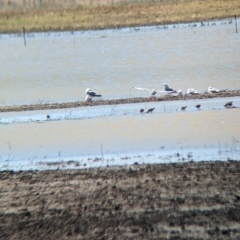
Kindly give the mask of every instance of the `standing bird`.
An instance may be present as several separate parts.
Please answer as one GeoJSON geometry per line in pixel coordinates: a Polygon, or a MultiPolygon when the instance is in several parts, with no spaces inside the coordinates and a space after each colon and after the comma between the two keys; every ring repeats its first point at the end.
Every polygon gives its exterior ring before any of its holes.
{"type": "Polygon", "coordinates": [[[224,106],[227,107],[225,108],[232,107],[232,105],[233,101],[229,101],[231,102],[227,102],[224,106]]]}
{"type": "Polygon", "coordinates": [[[187,106],[183,106],[185,107],[181,107],[181,111],[182,111],[186,110],[187,106]]]}
{"type": "Polygon", "coordinates": [[[50,119],[50,115],[46,115],[46,119],[50,119]]]}
{"type": "Polygon", "coordinates": [[[218,93],[219,91],[219,89],[216,89],[210,86],[208,88],[208,93],[218,93]]]}
{"type": "Polygon", "coordinates": [[[102,95],[98,94],[94,93],[96,92],[91,91],[90,87],[89,89],[88,87],[85,92],[87,96],[88,95],[90,98],[95,97],[102,97],[102,95]]]}
{"type": "Polygon", "coordinates": [[[155,108],[152,108],[148,110],[147,113],[152,113],[155,108]]]}
{"type": "Polygon", "coordinates": [[[175,93],[177,92],[177,91],[171,88],[169,88],[168,84],[165,83],[161,86],[163,86],[164,91],[175,93]]]}
{"type": "Polygon", "coordinates": [[[141,108],[140,113],[144,113],[144,109],[142,109],[141,108]]]}
{"type": "Polygon", "coordinates": [[[201,105],[199,104],[195,106],[197,107],[195,108],[200,109],[201,105]]]}

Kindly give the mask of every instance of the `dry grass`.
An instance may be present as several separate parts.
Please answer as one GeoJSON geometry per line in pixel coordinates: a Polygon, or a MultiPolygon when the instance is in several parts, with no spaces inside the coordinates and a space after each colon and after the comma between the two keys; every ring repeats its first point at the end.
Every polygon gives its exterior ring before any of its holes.
{"type": "Polygon", "coordinates": [[[153,2],[133,4],[124,4],[89,7],[79,7],[63,8],[59,9],[56,7],[45,9],[41,8],[26,10],[0,10],[0,33],[13,32],[21,32],[23,25],[28,32],[35,31],[68,30],[92,29],[117,28],[127,26],[133,26],[154,25],[170,23],[198,21],[229,17],[240,14],[240,0],[223,0],[219,1],[211,0],[204,0],[200,1],[196,0],[188,1],[190,0],[159,2],[153,2]]]}

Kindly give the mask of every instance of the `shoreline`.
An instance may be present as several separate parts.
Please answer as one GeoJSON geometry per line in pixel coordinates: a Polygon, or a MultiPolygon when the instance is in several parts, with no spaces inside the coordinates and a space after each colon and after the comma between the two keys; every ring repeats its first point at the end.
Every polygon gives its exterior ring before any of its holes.
{"type": "MultiPolygon", "coordinates": [[[[165,28],[165,26],[172,25],[185,24],[189,24],[189,27],[196,27],[198,26],[194,23],[199,23],[203,24],[200,26],[208,26],[203,23],[213,23],[219,21],[226,21],[228,20],[233,22],[236,20],[234,20],[236,15],[230,15],[228,16],[218,17],[207,19],[198,19],[183,21],[185,20],[179,21],[164,21],[160,23],[144,23],[133,25],[132,24],[116,25],[118,26],[108,25],[100,27],[91,27],[75,28],[71,27],[63,28],[53,28],[45,29],[33,28],[30,30],[25,29],[24,35],[25,34],[26,38],[28,35],[34,34],[47,33],[45,34],[52,33],[63,33],[67,32],[72,33],[80,31],[95,31],[110,30],[114,31],[115,30],[119,30],[127,28],[131,28],[136,29],[143,27],[161,27],[165,28]],[[190,26],[190,24],[194,24],[194,26],[190,26]]],[[[0,35],[23,35],[23,28],[18,29],[20,30],[8,31],[0,31],[0,35]]]]}
{"type": "MultiPolygon", "coordinates": [[[[66,32],[87,31],[91,31],[112,30],[117,30],[127,28],[133,28],[148,27],[157,26],[155,27],[162,26],[178,24],[191,24],[199,22],[203,23],[204,22],[211,22],[228,20],[232,19],[234,20],[236,15],[228,15],[226,16],[219,16],[212,18],[198,18],[193,20],[169,21],[164,21],[160,23],[158,22],[147,23],[133,24],[125,24],[111,25],[107,25],[99,27],[98,26],[84,27],[77,27],[79,28],[72,27],[60,28],[62,27],[52,28],[31,28],[30,30],[25,28],[25,30],[24,34],[44,33],[48,33],[53,32],[53,33],[62,32],[66,32]]],[[[19,29],[12,30],[0,31],[0,35],[15,34],[23,34],[23,28],[19,28],[19,29]]]]}
{"type": "Polygon", "coordinates": [[[188,23],[219,20],[224,19],[238,17],[236,9],[240,8],[240,4],[238,0],[226,1],[220,1],[208,0],[203,3],[197,0],[189,1],[178,1],[154,2],[128,3],[120,2],[116,4],[109,0],[106,5],[96,6],[90,4],[85,6],[77,5],[70,7],[62,7],[57,4],[51,7],[23,9],[20,7],[12,9],[4,9],[0,10],[0,33],[23,33],[23,28],[26,33],[37,32],[64,31],[90,30],[117,29],[127,27],[153,26],[181,23],[188,23]]]}
{"type": "Polygon", "coordinates": [[[6,239],[84,239],[156,239],[162,238],[181,239],[202,239],[231,238],[238,239],[240,235],[240,193],[239,189],[240,183],[239,173],[240,161],[212,162],[167,164],[141,165],[133,165],[126,168],[109,168],[99,169],[39,171],[2,171],[0,176],[1,182],[1,190],[0,207],[2,211],[0,215],[1,226],[0,239],[6,239]]]}
{"type": "Polygon", "coordinates": [[[77,102],[52,103],[38,104],[20,105],[6,106],[0,107],[0,112],[16,112],[25,111],[44,110],[53,109],[72,108],[92,106],[109,105],[127,104],[136,103],[159,102],[167,101],[184,100],[205,99],[214,98],[235,97],[240,96],[240,90],[234,90],[230,91],[226,90],[224,90],[217,93],[212,94],[208,93],[203,93],[196,95],[188,95],[186,94],[182,96],[172,96],[168,95],[156,97],[150,97],[128,98],[123,99],[101,100],[97,100],[90,102],[79,101],[77,102]]]}

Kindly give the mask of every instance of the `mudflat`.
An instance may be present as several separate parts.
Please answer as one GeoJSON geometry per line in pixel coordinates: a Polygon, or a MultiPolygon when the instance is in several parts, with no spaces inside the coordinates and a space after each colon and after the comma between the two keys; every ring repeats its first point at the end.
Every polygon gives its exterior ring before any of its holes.
{"type": "Polygon", "coordinates": [[[240,239],[240,161],[228,161],[226,162],[208,162],[194,163],[196,162],[155,165],[140,165],[136,163],[127,167],[109,167],[96,169],[41,171],[22,171],[18,172],[4,171],[0,173],[1,188],[0,203],[0,239],[163,239],[240,239]]]}
{"type": "Polygon", "coordinates": [[[28,105],[20,105],[4,106],[0,107],[0,112],[4,112],[25,111],[37,110],[54,109],[70,108],[79,107],[93,106],[106,105],[110,105],[125,104],[134,103],[153,102],[166,101],[183,100],[200,99],[204,99],[222,97],[231,97],[240,96],[240,90],[224,90],[217,93],[212,94],[210,93],[205,93],[194,95],[190,95],[186,94],[182,96],[174,96],[170,95],[160,96],[152,96],[148,97],[119,99],[103,100],[98,100],[90,102],[85,102],[81,101],[77,102],[53,103],[30,104],[28,105]]]}

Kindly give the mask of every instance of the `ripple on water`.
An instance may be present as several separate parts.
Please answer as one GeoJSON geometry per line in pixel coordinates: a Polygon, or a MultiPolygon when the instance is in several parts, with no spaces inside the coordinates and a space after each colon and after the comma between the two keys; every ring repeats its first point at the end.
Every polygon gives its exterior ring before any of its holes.
{"type": "MultiPolygon", "coordinates": [[[[110,116],[110,107],[105,110],[106,115],[86,119],[54,121],[45,121],[41,124],[35,122],[0,125],[1,137],[0,146],[1,152],[0,161],[2,169],[7,166],[27,168],[40,168],[57,167],[37,163],[49,162],[76,161],[70,164],[63,163],[64,167],[87,167],[124,164],[162,162],[197,160],[225,160],[229,159],[240,160],[239,143],[240,139],[239,116],[239,108],[233,109],[227,109],[223,108],[226,99],[213,99],[209,100],[201,100],[203,110],[195,109],[196,101],[178,101],[174,102],[121,105],[115,107],[110,116]],[[155,107],[153,114],[139,114],[141,108],[147,109],[151,107],[155,107]],[[185,112],[179,110],[183,103],[189,105],[185,112]],[[213,106],[220,107],[212,111],[213,106]]],[[[84,109],[85,114],[100,113],[106,106],[84,109]]],[[[50,115],[57,114],[59,110],[54,110],[50,115]]],[[[240,101],[235,99],[236,104],[240,101]]]]}

